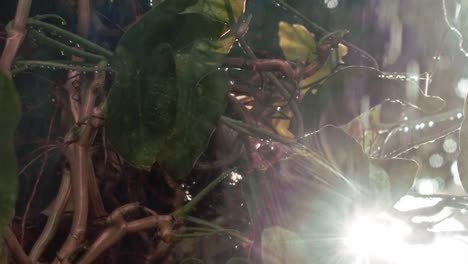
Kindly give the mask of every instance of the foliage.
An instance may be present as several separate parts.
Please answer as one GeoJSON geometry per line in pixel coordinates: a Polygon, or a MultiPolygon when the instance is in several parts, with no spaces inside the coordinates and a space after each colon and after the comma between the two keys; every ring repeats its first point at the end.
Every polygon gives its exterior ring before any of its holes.
{"type": "Polygon", "coordinates": [[[19,98],[17,94],[12,80],[4,73],[0,71],[0,122],[2,125],[2,129],[0,129],[0,166],[1,170],[0,177],[0,227],[3,231],[4,226],[10,222],[14,208],[17,193],[17,189],[16,160],[14,148],[14,140],[16,128],[20,118],[20,105],[19,98]]]}
{"type": "Polygon", "coordinates": [[[354,219],[356,215],[364,213],[372,215],[387,211],[397,201],[408,192],[412,185],[419,166],[414,161],[399,159],[369,159],[357,142],[340,129],[332,126],[325,126],[317,132],[307,136],[304,140],[306,149],[300,148],[292,153],[296,154],[280,162],[275,170],[281,173],[280,178],[272,177],[262,180],[259,185],[267,185],[266,189],[288,189],[287,195],[271,194],[280,196],[273,198],[267,198],[265,193],[252,194],[254,202],[258,205],[252,212],[252,218],[262,218],[261,214],[269,214],[266,210],[259,209],[262,204],[267,204],[273,201],[278,201],[276,214],[270,217],[284,220],[273,227],[264,229],[262,237],[262,250],[277,260],[268,260],[267,263],[303,263],[307,262],[316,263],[334,263],[340,259],[347,259],[343,256],[339,256],[342,245],[340,239],[326,239],[341,237],[345,232],[344,227],[354,219]],[[283,243],[294,243],[293,251],[283,245],[288,250],[278,251],[283,243]],[[296,258],[304,259],[306,255],[308,261],[293,262],[296,258]],[[285,231],[284,228],[289,228],[294,231],[285,231]],[[294,201],[304,201],[299,203],[294,201]]]}
{"type": "Polygon", "coordinates": [[[225,109],[228,87],[222,73],[217,69],[223,56],[227,54],[235,39],[232,33],[227,32],[224,23],[238,20],[243,11],[244,1],[208,1],[200,0],[194,5],[190,2],[177,1],[172,3],[164,2],[150,11],[121,38],[111,63],[116,73],[116,80],[108,99],[108,108],[106,124],[112,144],[123,156],[128,161],[140,168],[149,169],[156,161],[174,177],[179,179],[185,177],[206,146],[218,119],[225,109]]]}
{"type": "MultiPolygon", "coordinates": [[[[43,70],[68,71],[67,77],[62,73],[48,75],[54,84],[52,103],[55,108],[44,143],[37,151],[46,150],[31,161],[43,160],[34,182],[27,206],[31,205],[45,167],[50,160],[48,148],[60,150],[60,158],[46,176],[61,175],[62,181],[56,198],[45,212],[48,220],[38,237],[26,228],[28,212],[21,216],[21,243],[35,238],[30,255],[32,262],[73,259],[80,263],[100,262],[100,258],[119,259],[120,251],[138,252],[148,262],[178,261],[182,263],[204,263],[205,259],[228,264],[253,263],[350,263],[338,238],[343,236],[345,226],[359,214],[374,215],[391,211],[395,203],[411,189],[419,168],[415,161],[402,158],[384,159],[389,135],[401,124],[395,121],[389,129],[380,130],[380,116],[386,104],[390,103],[429,115],[438,112],[446,105],[441,98],[423,93],[417,83],[379,70],[373,57],[346,40],[348,30],[326,31],[281,0],[273,0],[289,16],[294,15],[300,22],[278,17],[273,38],[278,50],[267,50],[249,45],[261,32],[249,30],[251,18],[260,14],[246,10],[246,0],[165,0],[157,3],[143,15],[130,14],[118,22],[130,21],[117,39],[97,38],[99,45],[64,29],[63,19],[54,15],[39,15],[27,20],[29,38],[17,57],[12,73],[26,79],[38,74],[44,78],[43,70]],[[68,201],[73,203],[71,230],[61,250],[49,242],[58,238],[70,221],[61,221],[68,201]],[[46,55],[28,54],[37,48],[46,55]],[[375,140],[370,147],[364,143],[367,139],[375,140]],[[211,204],[199,203],[204,199],[215,201],[211,204]],[[375,65],[362,62],[363,56],[375,65]],[[145,234],[141,236],[125,236],[134,233],[145,234]],[[111,52],[103,47],[116,47],[111,52]]],[[[0,81],[1,161],[0,227],[8,223],[16,192],[16,165],[14,149],[14,133],[19,117],[19,101],[12,79],[0,72],[0,81]]],[[[460,135],[461,150],[459,166],[463,186],[468,189],[467,171],[468,128],[464,123],[460,135]]],[[[409,143],[407,148],[441,137],[447,130],[432,130],[424,137],[409,143]]],[[[117,6],[121,13],[134,1],[100,1],[98,7],[117,6]]],[[[18,246],[14,255],[25,255],[18,246]]],[[[72,4],[67,12],[76,13],[72,4]]],[[[75,17],[79,20],[86,16],[82,13],[75,17]]]]}
{"type": "Polygon", "coordinates": [[[284,54],[285,58],[292,61],[296,60],[297,61],[303,60],[305,59],[304,63],[308,63],[313,62],[316,58],[316,43],[314,34],[309,32],[304,26],[299,24],[295,24],[291,25],[283,21],[279,23],[279,29],[278,33],[279,37],[279,44],[284,54]]]}

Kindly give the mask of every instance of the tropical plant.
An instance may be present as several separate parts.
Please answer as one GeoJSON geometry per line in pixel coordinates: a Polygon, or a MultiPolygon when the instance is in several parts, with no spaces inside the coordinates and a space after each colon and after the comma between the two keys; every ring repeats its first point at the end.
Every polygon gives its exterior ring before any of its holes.
{"type": "MultiPolygon", "coordinates": [[[[59,0],[54,14],[30,14],[32,0],[19,0],[15,19],[5,26],[6,41],[0,61],[0,137],[3,142],[0,146],[0,225],[4,230],[5,244],[2,249],[2,263],[201,263],[207,260],[215,263],[349,263],[356,256],[342,248],[348,225],[363,215],[379,218],[384,214],[416,227],[424,234],[431,234],[431,226],[411,223],[412,216],[434,214],[446,207],[462,209],[467,207],[464,197],[446,196],[440,204],[427,210],[397,211],[392,207],[411,190],[418,171],[418,162],[400,157],[402,153],[457,130],[461,124],[459,119],[406,141],[394,140],[396,131],[407,124],[396,118],[389,122],[381,118],[389,104],[434,118],[445,107],[445,101],[420,89],[418,81],[404,75],[404,80],[379,69],[378,61],[362,49],[345,40],[350,30],[326,31],[283,0],[272,0],[273,7],[296,19],[282,18],[264,32],[259,27],[257,2],[247,0],[203,0],[119,1],[59,0]],[[259,45],[256,38],[274,30],[271,43],[259,45]],[[31,131],[35,121],[44,127],[37,136],[31,131]],[[126,27],[113,26],[112,12],[118,12],[117,20],[126,27]],[[42,91],[48,86],[50,98],[42,91]],[[351,57],[359,53],[359,63],[351,57]],[[222,197],[223,203],[212,205],[222,197]]],[[[466,160],[466,124],[461,129],[461,161],[466,160]]],[[[463,186],[468,189],[465,162],[459,162],[463,186]]]]}

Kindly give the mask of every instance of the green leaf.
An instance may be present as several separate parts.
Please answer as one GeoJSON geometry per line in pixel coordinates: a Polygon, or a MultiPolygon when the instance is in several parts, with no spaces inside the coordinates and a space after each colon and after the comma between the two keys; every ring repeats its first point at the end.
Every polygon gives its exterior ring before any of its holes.
{"type": "Polygon", "coordinates": [[[309,263],[306,258],[308,251],[305,247],[304,241],[295,233],[279,226],[275,226],[263,230],[261,240],[261,250],[263,263],[273,264],[296,263],[309,263]]]}
{"type": "Polygon", "coordinates": [[[245,0],[198,0],[196,4],[187,8],[183,13],[196,13],[205,15],[211,18],[231,25],[238,21],[239,17],[243,14],[245,7],[245,0]]]}
{"type": "Polygon", "coordinates": [[[179,0],[174,2],[166,1],[151,10],[123,36],[116,48],[111,64],[116,73],[116,78],[108,99],[107,106],[106,126],[110,141],[116,150],[129,162],[142,169],[149,169],[156,161],[174,177],[179,179],[187,175],[196,160],[204,150],[221,114],[224,110],[229,86],[223,73],[218,68],[223,58],[229,51],[236,37],[228,32],[224,24],[207,16],[195,13],[177,14],[195,2],[179,0]]]}
{"type": "Polygon", "coordinates": [[[0,229],[1,229],[10,222],[13,213],[16,200],[17,188],[17,167],[14,145],[14,135],[21,115],[20,102],[14,85],[12,81],[7,75],[0,71],[0,122],[3,126],[0,130],[0,213],[0,229]]]}
{"type": "Polygon", "coordinates": [[[302,103],[302,108],[304,119],[306,129],[310,131],[314,131],[324,125],[329,124],[340,126],[347,123],[357,116],[362,115],[362,102],[367,101],[367,106],[371,108],[387,100],[398,100],[405,104],[409,104],[421,109],[425,112],[430,113],[436,112],[445,106],[445,102],[439,97],[425,95],[416,83],[408,81],[392,80],[381,78],[382,72],[372,68],[357,66],[350,66],[341,69],[326,79],[314,93],[310,91],[305,94],[302,103]]]}
{"type": "Polygon", "coordinates": [[[414,180],[417,174],[419,167],[415,161],[406,159],[372,159],[371,162],[385,170],[388,175],[390,187],[391,199],[391,205],[393,205],[405,195],[410,190],[413,185],[414,180]]]}
{"type": "Polygon", "coordinates": [[[468,113],[468,106],[467,101],[465,98],[464,113],[464,119],[461,126],[459,139],[460,145],[460,152],[458,157],[457,164],[459,172],[459,176],[463,187],[466,193],[467,191],[468,193],[468,125],[466,120],[466,116],[468,113]]]}
{"type": "Polygon", "coordinates": [[[341,129],[333,126],[328,125],[322,128],[317,132],[310,134],[304,138],[304,143],[313,151],[319,155],[334,169],[340,173],[333,177],[322,175],[314,175],[324,179],[330,186],[332,192],[339,193],[351,199],[355,199],[359,205],[367,210],[378,209],[384,209],[390,205],[390,195],[391,197],[389,176],[384,169],[370,162],[369,158],[364,152],[361,145],[353,138],[341,129]]]}
{"type": "Polygon", "coordinates": [[[297,24],[290,25],[286,22],[282,21],[279,24],[279,32],[278,30],[279,43],[284,55],[287,60],[303,62],[307,64],[315,60],[316,56],[316,45],[315,38],[314,34],[308,31],[303,25],[297,24]]]}

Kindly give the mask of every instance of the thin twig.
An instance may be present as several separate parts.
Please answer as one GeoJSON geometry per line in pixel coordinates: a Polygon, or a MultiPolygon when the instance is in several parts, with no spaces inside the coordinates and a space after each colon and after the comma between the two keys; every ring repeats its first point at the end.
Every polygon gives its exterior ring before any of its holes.
{"type": "Polygon", "coordinates": [[[231,173],[231,170],[227,170],[229,171],[224,172],[219,176],[216,178],[211,182],[194,197],[191,201],[186,204],[181,208],[172,213],[173,216],[177,218],[182,217],[184,217],[189,214],[202,199],[220,183],[231,173]]]}

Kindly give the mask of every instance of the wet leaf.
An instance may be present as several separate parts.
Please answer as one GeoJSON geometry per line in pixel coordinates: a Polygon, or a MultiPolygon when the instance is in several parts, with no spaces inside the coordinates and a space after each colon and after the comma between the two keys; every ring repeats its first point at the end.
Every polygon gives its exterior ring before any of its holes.
{"type": "Polygon", "coordinates": [[[468,113],[468,105],[466,100],[465,98],[464,113],[464,119],[461,126],[459,139],[460,143],[460,152],[458,158],[457,164],[459,172],[460,179],[465,192],[468,192],[468,125],[466,121],[466,116],[468,113]]]}
{"type": "Polygon", "coordinates": [[[211,18],[225,23],[232,24],[238,21],[239,17],[243,14],[245,7],[245,0],[198,0],[196,4],[186,9],[183,13],[197,13],[205,15],[211,18]]]}
{"type": "Polygon", "coordinates": [[[406,159],[371,159],[372,164],[376,165],[385,170],[388,176],[390,187],[391,198],[390,205],[393,205],[405,195],[411,188],[418,171],[419,167],[415,161],[406,159]]]}
{"type": "Polygon", "coordinates": [[[261,250],[263,263],[268,264],[298,263],[308,263],[306,256],[307,256],[307,251],[303,240],[295,233],[279,226],[275,226],[264,230],[263,229],[261,240],[261,250]]]}
{"type": "Polygon", "coordinates": [[[304,62],[308,64],[315,60],[316,56],[316,43],[314,34],[308,31],[303,25],[297,24],[292,25],[286,22],[282,21],[279,24],[279,32],[278,30],[279,43],[284,55],[287,60],[304,62]]]}
{"type": "Polygon", "coordinates": [[[302,107],[304,118],[305,126],[308,131],[314,131],[324,125],[329,124],[340,126],[347,123],[368,109],[380,104],[386,100],[399,100],[406,104],[409,104],[421,109],[425,112],[432,113],[437,111],[444,107],[445,103],[441,98],[433,96],[425,96],[416,83],[396,80],[390,80],[379,77],[383,73],[373,68],[357,66],[350,66],[341,69],[327,78],[314,93],[308,91],[303,98],[302,107]]]}
{"type": "Polygon", "coordinates": [[[117,47],[111,64],[116,73],[116,78],[108,99],[106,125],[110,140],[115,149],[129,162],[139,168],[149,169],[156,161],[175,178],[181,178],[187,175],[194,163],[206,146],[220,116],[225,108],[228,85],[223,74],[217,69],[222,59],[229,51],[235,40],[234,35],[226,34],[226,28],[224,24],[199,14],[177,14],[184,9],[176,3],[191,3],[183,0],[172,3],[164,2],[150,11],[122,37],[117,47]]]}
{"type": "Polygon", "coordinates": [[[17,188],[17,166],[14,148],[14,136],[20,117],[21,112],[20,107],[20,102],[14,85],[12,81],[7,75],[0,71],[0,122],[3,126],[0,130],[0,210],[0,229],[10,222],[13,213],[16,200],[17,188]]]}

